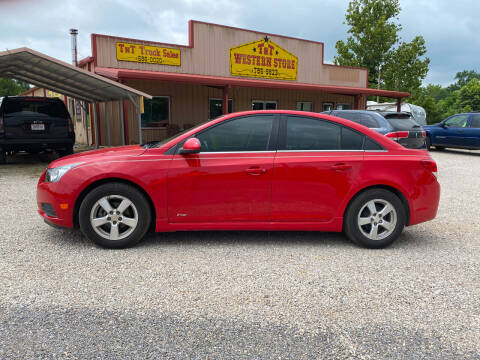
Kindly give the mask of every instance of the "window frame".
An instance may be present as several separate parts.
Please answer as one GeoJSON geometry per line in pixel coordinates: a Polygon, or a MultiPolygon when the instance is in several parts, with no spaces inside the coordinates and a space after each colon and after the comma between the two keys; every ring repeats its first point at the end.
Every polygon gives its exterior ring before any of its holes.
{"type": "Polygon", "coordinates": [[[353,106],[349,103],[337,103],[335,109],[336,110],[340,111],[345,110],[353,110],[353,106]],[[347,109],[343,108],[344,104],[345,105],[349,107],[347,109]],[[342,107],[340,110],[339,106],[343,106],[342,107]]]}
{"type": "Polygon", "coordinates": [[[473,117],[478,116],[480,117],[480,113],[478,114],[473,114],[471,115],[469,120],[468,125],[467,127],[473,129],[480,129],[480,123],[478,127],[472,127],[472,124],[474,120],[478,120],[473,117]]]}
{"type": "Polygon", "coordinates": [[[314,112],[314,102],[312,101],[297,101],[296,104],[296,111],[314,112]],[[303,108],[303,104],[308,104],[306,103],[310,104],[310,110],[302,110],[304,109],[298,110],[298,105],[301,104],[303,108]]]}
{"type": "MultiPolygon", "coordinates": [[[[257,111],[255,110],[253,110],[253,103],[255,102],[259,103],[263,103],[263,108],[261,110],[268,110],[264,107],[266,107],[266,103],[275,103],[275,109],[267,109],[270,110],[278,110],[278,101],[274,100],[253,100],[251,101],[252,105],[252,109],[250,110],[257,111]]],[[[256,110],[258,111],[260,111],[260,110],[256,110]]]]}
{"type": "Polygon", "coordinates": [[[220,121],[220,122],[201,130],[182,140],[175,145],[176,148],[174,152],[175,155],[179,155],[185,141],[191,138],[196,137],[200,134],[207,131],[232,121],[241,119],[245,118],[262,116],[267,118],[267,116],[272,118],[272,126],[268,145],[267,146],[267,150],[253,151],[233,151],[211,152],[201,152],[198,154],[222,154],[263,153],[267,153],[276,152],[278,148],[279,132],[279,123],[280,119],[279,114],[265,113],[267,114],[259,114],[238,116],[224,121],[220,121]]]}
{"type": "Polygon", "coordinates": [[[322,111],[332,111],[336,110],[335,107],[335,103],[333,102],[323,102],[322,105],[322,111]],[[331,107],[331,108],[327,110],[325,109],[325,105],[330,105],[331,107]]]}
{"type": "MultiPolygon", "coordinates": [[[[218,101],[222,101],[222,108],[223,106],[223,100],[225,99],[221,98],[209,97],[208,100],[208,119],[211,120],[215,120],[210,117],[210,101],[213,100],[218,101]]],[[[229,114],[235,112],[234,109],[234,99],[229,97],[228,101],[232,103],[231,110],[232,111],[227,113],[229,114]]],[[[219,116],[219,117],[223,115],[223,114],[219,116]]]]}
{"type": "Polygon", "coordinates": [[[150,126],[144,127],[142,123],[142,130],[145,129],[161,129],[159,130],[167,129],[168,125],[170,125],[172,124],[171,119],[171,96],[166,96],[160,95],[162,96],[152,96],[152,100],[155,98],[167,98],[168,100],[168,122],[166,126],[158,127],[152,127],[150,126]]]}
{"type": "Polygon", "coordinates": [[[277,152],[364,152],[387,152],[388,150],[380,144],[371,138],[367,135],[355,129],[336,122],[325,119],[310,116],[300,115],[281,114],[279,120],[279,124],[277,144],[277,152]],[[319,121],[328,122],[339,127],[340,129],[340,133],[339,146],[342,147],[342,128],[346,128],[359,134],[363,136],[362,149],[344,149],[310,150],[290,150],[286,149],[287,129],[287,121],[289,116],[295,117],[306,118],[319,121]],[[368,139],[380,147],[383,150],[365,150],[367,139],[368,139]]]}

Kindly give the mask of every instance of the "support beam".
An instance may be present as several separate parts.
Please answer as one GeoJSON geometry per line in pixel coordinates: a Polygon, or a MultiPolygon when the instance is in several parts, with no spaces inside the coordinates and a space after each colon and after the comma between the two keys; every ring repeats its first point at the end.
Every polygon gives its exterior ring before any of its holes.
{"type": "Polygon", "coordinates": [[[130,94],[128,95],[130,100],[135,107],[137,112],[138,135],[138,137],[139,144],[142,144],[143,141],[142,136],[142,129],[141,118],[140,101],[141,101],[140,97],[135,97],[137,98],[132,97],[130,94]]]}
{"type": "Polygon", "coordinates": [[[107,132],[107,145],[110,146],[111,146],[111,138],[110,121],[109,102],[105,102],[105,117],[107,132]]]}
{"type": "Polygon", "coordinates": [[[120,120],[121,126],[121,131],[122,145],[125,145],[125,135],[124,116],[124,109],[123,100],[120,100],[119,103],[120,120]]]}
{"type": "Polygon", "coordinates": [[[230,86],[228,85],[223,88],[223,113],[224,115],[228,114],[228,106],[229,94],[229,90],[230,86]]]}
{"type": "Polygon", "coordinates": [[[360,109],[360,105],[361,95],[355,95],[354,98],[354,110],[358,110],[360,109]]]}
{"type": "Polygon", "coordinates": [[[397,101],[397,112],[401,112],[402,100],[402,98],[398,98],[397,101]]]}
{"type": "Polygon", "coordinates": [[[93,123],[91,124],[92,128],[94,131],[95,144],[95,148],[97,149],[99,148],[98,135],[97,120],[97,116],[96,107],[97,103],[94,102],[92,107],[93,123]]]}
{"type": "Polygon", "coordinates": [[[85,103],[82,104],[83,112],[83,119],[85,131],[86,138],[86,142],[87,148],[90,148],[89,137],[88,125],[87,116],[87,111],[88,105],[85,103]]]}

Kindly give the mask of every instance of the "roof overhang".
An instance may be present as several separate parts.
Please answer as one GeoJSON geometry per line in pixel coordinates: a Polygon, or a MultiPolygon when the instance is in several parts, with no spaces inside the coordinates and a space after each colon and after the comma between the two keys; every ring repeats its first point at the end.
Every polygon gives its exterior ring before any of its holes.
{"type": "Polygon", "coordinates": [[[222,77],[203,75],[161,72],[110,68],[100,68],[96,67],[94,71],[98,74],[115,80],[126,79],[157,80],[190,83],[194,83],[211,86],[230,86],[251,87],[277,89],[285,89],[307,91],[324,91],[322,92],[350,95],[375,95],[393,98],[403,98],[411,96],[406,92],[402,92],[367,88],[329,85],[313,84],[271,80],[250,79],[227,77],[222,77]]]}
{"type": "Polygon", "coordinates": [[[146,98],[152,98],[147,94],[127,86],[87,71],[46,55],[27,48],[18,48],[20,49],[8,50],[0,53],[0,77],[12,78],[24,81],[34,85],[58,92],[73,98],[90,102],[104,102],[142,96],[146,98]]]}

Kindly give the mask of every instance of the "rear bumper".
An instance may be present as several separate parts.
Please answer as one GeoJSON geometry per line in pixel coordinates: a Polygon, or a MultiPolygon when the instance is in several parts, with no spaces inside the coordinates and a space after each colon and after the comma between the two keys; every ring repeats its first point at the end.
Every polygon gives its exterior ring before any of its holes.
{"type": "Polygon", "coordinates": [[[45,176],[45,172],[40,178],[37,188],[37,202],[38,212],[50,225],[67,228],[74,228],[73,219],[73,214],[74,202],[70,195],[63,192],[58,183],[47,183],[43,182],[45,176]],[[46,207],[42,203],[51,205],[53,209],[53,213],[47,214],[44,210],[46,207]]]}
{"type": "Polygon", "coordinates": [[[0,139],[0,148],[6,151],[10,151],[14,150],[18,151],[23,150],[27,151],[30,150],[53,149],[61,149],[73,146],[75,142],[75,138],[62,138],[60,139],[0,139]]]}
{"type": "Polygon", "coordinates": [[[424,182],[423,186],[419,187],[413,196],[410,208],[410,220],[409,225],[414,225],[434,219],[436,216],[438,209],[440,197],[440,185],[434,175],[430,173],[428,181],[424,182]]]}

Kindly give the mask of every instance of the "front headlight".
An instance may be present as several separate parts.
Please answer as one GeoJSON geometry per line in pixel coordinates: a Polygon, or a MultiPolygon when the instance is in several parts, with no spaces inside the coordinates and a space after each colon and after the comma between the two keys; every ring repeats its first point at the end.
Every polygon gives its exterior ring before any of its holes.
{"type": "Polygon", "coordinates": [[[71,164],[63,166],[52,168],[47,169],[45,177],[45,182],[58,182],[64,174],[74,167],[78,166],[79,165],[83,163],[73,163],[75,164],[71,164]]]}

